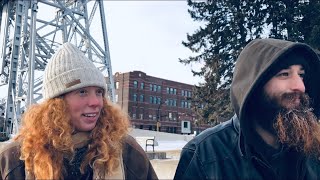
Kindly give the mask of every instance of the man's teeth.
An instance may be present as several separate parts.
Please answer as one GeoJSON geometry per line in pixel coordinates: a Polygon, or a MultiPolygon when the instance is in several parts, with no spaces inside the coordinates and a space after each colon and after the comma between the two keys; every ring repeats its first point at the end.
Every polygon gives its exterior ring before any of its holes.
{"type": "Polygon", "coordinates": [[[93,117],[97,115],[95,114],[84,114],[84,116],[89,117],[93,117]]]}

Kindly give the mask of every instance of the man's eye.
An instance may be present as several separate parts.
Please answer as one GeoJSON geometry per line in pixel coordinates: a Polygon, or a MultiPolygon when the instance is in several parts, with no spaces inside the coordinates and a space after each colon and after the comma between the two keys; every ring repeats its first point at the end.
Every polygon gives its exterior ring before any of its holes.
{"type": "Polygon", "coordinates": [[[305,73],[301,73],[298,75],[302,78],[306,77],[305,76],[305,73]]]}
{"type": "Polygon", "coordinates": [[[278,73],[277,76],[280,77],[285,77],[289,76],[289,73],[287,72],[280,72],[282,73],[278,73]]]}

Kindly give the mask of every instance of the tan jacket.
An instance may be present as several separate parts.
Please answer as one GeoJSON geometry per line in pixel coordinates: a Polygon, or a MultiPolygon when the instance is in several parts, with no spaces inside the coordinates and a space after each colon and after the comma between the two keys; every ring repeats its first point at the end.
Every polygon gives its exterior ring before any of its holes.
{"type": "MultiPolygon", "coordinates": [[[[125,179],[129,180],[140,179],[146,180],[148,179],[152,180],[154,179],[158,179],[156,174],[151,164],[144,151],[138,143],[131,136],[127,136],[124,143],[122,156],[123,158],[124,171],[125,175],[125,179]]],[[[25,179],[25,171],[24,162],[19,159],[20,155],[20,146],[18,142],[13,142],[4,147],[0,152],[0,179],[8,179],[6,180],[13,179],[11,180],[25,179]]]]}

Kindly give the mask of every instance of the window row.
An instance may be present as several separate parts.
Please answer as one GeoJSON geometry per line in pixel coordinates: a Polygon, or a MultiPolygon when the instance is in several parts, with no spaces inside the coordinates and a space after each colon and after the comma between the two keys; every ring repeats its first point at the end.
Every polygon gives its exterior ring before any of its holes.
{"type": "Polygon", "coordinates": [[[162,113],[161,111],[155,110],[155,112],[148,114],[147,112],[145,115],[143,111],[137,112],[136,110],[132,110],[134,111],[131,114],[131,118],[134,119],[138,119],[142,120],[144,119],[155,120],[155,121],[159,120],[163,120],[176,121],[178,118],[177,112],[166,112],[162,113]]]}
{"type": "Polygon", "coordinates": [[[189,108],[190,110],[191,106],[191,101],[182,100],[181,102],[181,106],[179,107],[184,108],[189,108]]]}
{"type": "MultiPolygon", "coordinates": [[[[152,104],[159,104],[159,105],[164,103],[168,106],[176,107],[177,105],[177,99],[167,99],[166,101],[162,101],[162,98],[160,97],[154,96],[150,96],[149,99],[149,103],[152,104]]],[[[180,105],[181,108],[191,108],[191,101],[189,100],[181,100],[180,105]]],[[[138,96],[135,92],[133,95],[133,101],[135,102],[139,101],[140,102],[145,102],[144,97],[143,93],[142,95],[141,93],[139,97],[138,96]]],[[[116,95],[116,102],[118,102],[117,97],[116,95]]]]}
{"type": "Polygon", "coordinates": [[[181,90],[181,96],[190,97],[192,96],[192,92],[190,91],[185,90],[181,90]]]}
{"type": "MultiPolygon", "coordinates": [[[[154,84],[150,84],[149,86],[149,90],[155,92],[161,92],[162,86],[160,85],[154,84]]],[[[136,89],[141,88],[139,89],[144,89],[144,82],[140,82],[140,86],[139,87],[139,82],[135,80],[133,82],[133,87],[136,89]]],[[[172,87],[167,87],[166,89],[166,93],[169,94],[177,95],[177,89],[172,87]]],[[[192,96],[192,92],[187,90],[181,90],[181,96],[187,97],[191,97],[192,96]]],[[[119,82],[116,82],[116,86],[115,86],[117,90],[119,87],[119,82]]]]}
{"type": "MultiPolygon", "coordinates": [[[[138,81],[134,80],[136,81],[133,81],[133,85],[136,90],[138,87],[138,81]]],[[[140,84],[140,88],[139,86],[140,89],[144,89],[144,84],[142,81],[140,84]]]]}
{"type": "Polygon", "coordinates": [[[139,99],[138,101],[138,95],[134,93],[133,96],[133,101],[135,102],[139,101],[140,102],[144,102],[144,95],[142,94],[140,94],[139,99]]]}

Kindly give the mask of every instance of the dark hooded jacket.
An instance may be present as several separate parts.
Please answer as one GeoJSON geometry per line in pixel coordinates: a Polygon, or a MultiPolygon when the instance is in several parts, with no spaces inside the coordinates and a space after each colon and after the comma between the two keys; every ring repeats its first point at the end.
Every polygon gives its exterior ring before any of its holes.
{"type": "MultiPolygon", "coordinates": [[[[181,157],[176,172],[174,179],[320,179],[320,164],[319,160],[313,157],[307,157],[302,154],[289,149],[282,150],[274,155],[271,164],[263,157],[253,151],[248,144],[253,139],[259,139],[257,134],[252,131],[252,122],[249,117],[250,109],[248,106],[248,100],[252,100],[252,94],[257,89],[259,84],[264,83],[272,77],[270,75],[278,63],[286,56],[291,53],[299,53],[304,56],[309,67],[308,71],[306,72],[309,77],[305,80],[306,93],[310,96],[313,101],[312,105],[314,109],[319,109],[320,102],[319,98],[320,88],[320,84],[318,79],[320,76],[320,62],[315,52],[306,44],[273,39],[258,39],[250,42],[243,50],[238,57],[235,68],[231,88],[231,101],[236,114],[228,121],[206,130],[185,145],[181,153],[181,157]]],[[[261,142],[255,145],[262,151],[266,145],[261,142]]]]}

